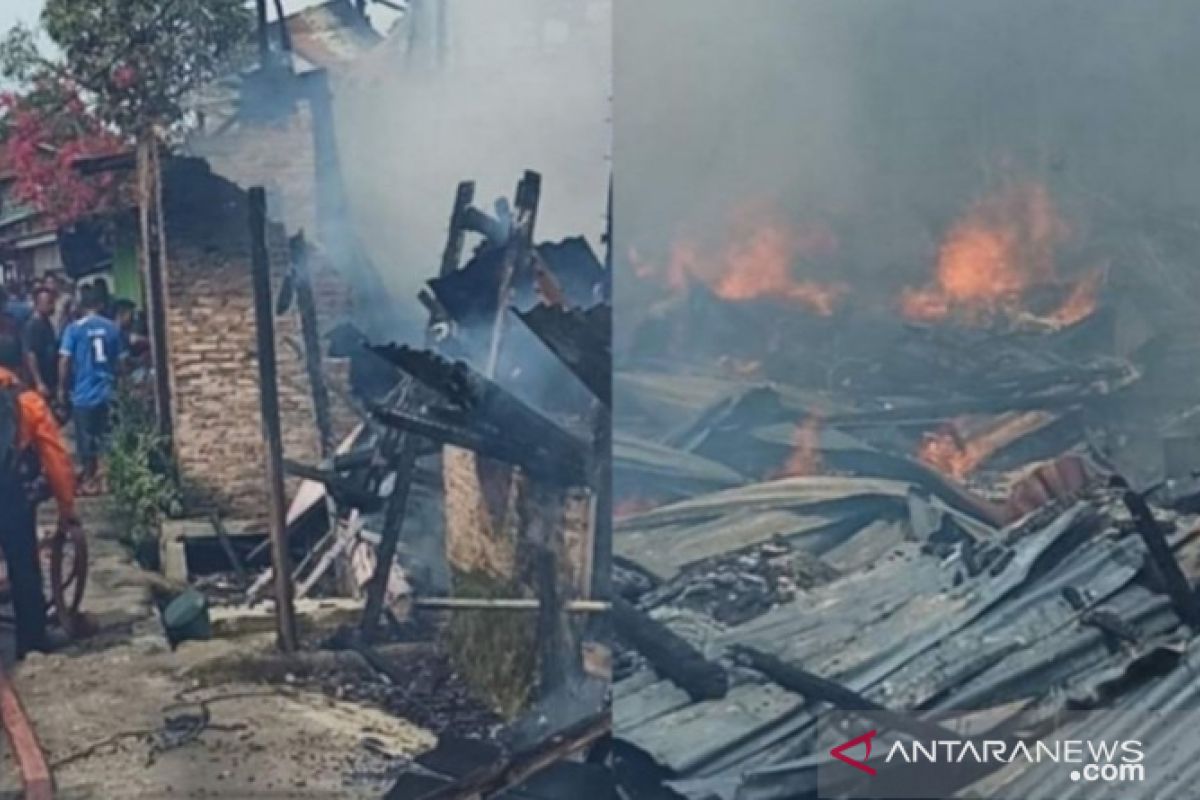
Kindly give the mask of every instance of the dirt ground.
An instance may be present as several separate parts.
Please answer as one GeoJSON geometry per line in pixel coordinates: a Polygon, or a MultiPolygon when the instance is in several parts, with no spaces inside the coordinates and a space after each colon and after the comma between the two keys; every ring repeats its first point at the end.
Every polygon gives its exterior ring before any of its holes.
{"type": "MultiPolygon", "coordinates": [[[[340,675],[352,675],[357,665],[335,654],[319,653],[297,659],[295,675],[273,650],[273,636],[254,632],[182,645],[176,652],[169,649],[152,605],[147,577],[128,557],[114,536],[101,507],[92,504],[87,515],[91,530],[91,568],[85,609],[99,622],[100,632],[95,638],[50,655],[35,654],[18,666],[5,661],[52,765],[58,798],[259,797],[379,797],[411,758],[435,744],[434,734],[367,704],[340,699],[317,690],[305,672],[315,662],[340,675]],[[254,667],[261,661],[273,667],[260,673],[254,667]]],[[[5,743],[0,770],[0,798],[19,797],[17,770],[5,743]]]]}

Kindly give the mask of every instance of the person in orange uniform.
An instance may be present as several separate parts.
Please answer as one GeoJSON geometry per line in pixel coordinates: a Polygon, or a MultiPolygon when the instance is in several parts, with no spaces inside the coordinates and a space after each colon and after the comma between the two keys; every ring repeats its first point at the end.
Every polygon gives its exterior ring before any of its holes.
{"type": "Polygon", "coordinates": [[[44,480],[57,503],[59,516],[58,536],[79,524],[75,503],[76,487],[72,464],[53,414],[42,396],[24,385],[20,377],[22,361],[21,343],[15,336],[0,334],[0,405],[0,437],[15,434],[15,441],[0,441],[0,546],[6,562],[16,622],[17,654],[19,659],[32,650],[49,650],[46,628],[47,612],[37,540],[36,516],[39,476],[44,480]]]}

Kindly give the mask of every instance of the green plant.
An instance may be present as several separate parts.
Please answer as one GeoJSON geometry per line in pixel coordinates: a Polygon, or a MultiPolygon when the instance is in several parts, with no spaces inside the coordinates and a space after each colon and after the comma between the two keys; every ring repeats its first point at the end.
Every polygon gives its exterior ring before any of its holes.
{"type": "Polygon", "coordinates": [[[123,527],[122,539],[136,550],[149,542],[157,540],[159,521],[162,515],[178,502],[179,492],[166,456],[167,442],[157,433],[153,413],[144,400],[127,391],[122,391],[118,397],[108,462],[109,482],[117,516],[123,527]]]}
{"type": "MultiPolygon", "coordinates": [[[[518,611],[462,610],[453,613],[444,636],[452,664],[474,693],[506,719],[515,719],[528,705],[536,684],[538,660],[537,649],[537,616],[518,611]]],[[[519,584],[476,572],[460,573],[454,575],[454,594],[461,597],[506,598],[523,596],[519,584]]]]}

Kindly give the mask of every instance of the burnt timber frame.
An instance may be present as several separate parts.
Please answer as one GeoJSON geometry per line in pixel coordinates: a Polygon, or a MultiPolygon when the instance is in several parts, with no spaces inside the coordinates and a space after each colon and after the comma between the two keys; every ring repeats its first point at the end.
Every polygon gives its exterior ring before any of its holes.
{"type": "Polygon", "coordinates": [[[270,265],[266,242],[266,206],[265,189],[253,186],[248,192],[250,233],[252,245],[252,279],[257,339],[257,357],[259,368],[261,411],[265,444],[265,465],[269,499],[269,524],[275,591],[275,609],[279,647],[285,652],[295,652],[298,643],[293,601],[294,588],[287,542],[286,514],[283,479],[282,431],[279,408],[270,265]]]}

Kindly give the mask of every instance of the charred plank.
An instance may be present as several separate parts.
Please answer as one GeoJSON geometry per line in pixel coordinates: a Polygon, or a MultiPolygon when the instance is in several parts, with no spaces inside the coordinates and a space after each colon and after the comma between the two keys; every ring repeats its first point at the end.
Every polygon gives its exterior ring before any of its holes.
{"type": "Polygon", "coordinates": [[[641,653],[658,673],[685,690],[694,701],[721,699],[726,696],[729,686],[728,675],[723,667],[706,659],[698,650],[663,624],[658,622],[621,597],[613,597],[611,617],[617,635],[641,653]]]}
{"type": "MultiPolygon", "coordinates": [[[[431,791],[423,794],[411,794],[411,784],[401,779],[386,796],[388,800],[473,800],[484,797],[493,797],[497,793],[520,784],[569,757],[584,750],[611,733],[611,714],[607,710],[589,716],[532,746],[473,770],[452,783],[441,787],[430,786],[431,791]]],[[[450,741],[448,747],[453,748],[458,742],[450,741]]]]}
{"type": "Polygon", "coordinates": [[[522,321],[571,371],[605,406],[611,406],[612,397],[611,342],[611,306],[600,304],[587,311],[571,310],[542,304],[526,312],[516,314],[522,321]]]}
{"type": "Polygon", "coordinates": [[[417,350],[404,346],[371,346],[371,350],[426,386],[450,408],[430,415],[489,437],[509,438],[526,445],[536,446],[540,443],[549,451],[560,454],[576,454],[583,462],[589,449],[586,442],[559,427],[548,418],[461,361],[451,362],[429,351],[417,350]]]}
{"type": "Polygon", "coordinates": [[[1112,483],[1114,487],[1122,490],[1122,500],[1132,517],[1136,529],[1147,546],[1153,564],[1177,613],[1186,624],[1195,629],[1200,621],[1200,602],[1174,556],[1162,530],[1143,496],[1131,488],[1126,480],[1119,476],[1114,476],[1112,483]]]}
{"type": "Polygon", "coordinates": [[[467,424],[465,418],[449,421],[406,411],[390,410],[376,406],[371,411],[379,421],[387,427],[406,431],[434,441],[471,450],[483,456],[520,467],[532,476],[559,485],[584,485],[587,479],[585,472],[586,454],[574,447],[568,450],[557,448],[548,442],[538,442],[533,439],[520,440],[500,434],[497,430],[480,430],[467,424]]]}
{"type": "Polygon", "coordinates": [[[381,499],[375,494],[365,489],[356,481],[337,473],[306,465],[286,458],[283,462],[284,470],[290,475],[323,484],[340,506],[345,506],[359,509],[362,513],[375,513],[383,507],[381,499]]]}
{"type": "Polygon", "coordinates": [[[731,652],[750,667],[761,673],[783,688],[801,695],[807,699],[826,702],[842,710],[864,712],[881,723],[920,737],[937,739],[960,738],[962,736],[938,724],[921,721],[910,714],[897,713],[834,681],[829,680],[788,663],[771,654],[746,645],[736,645],[731,648],[731,652]]]}

